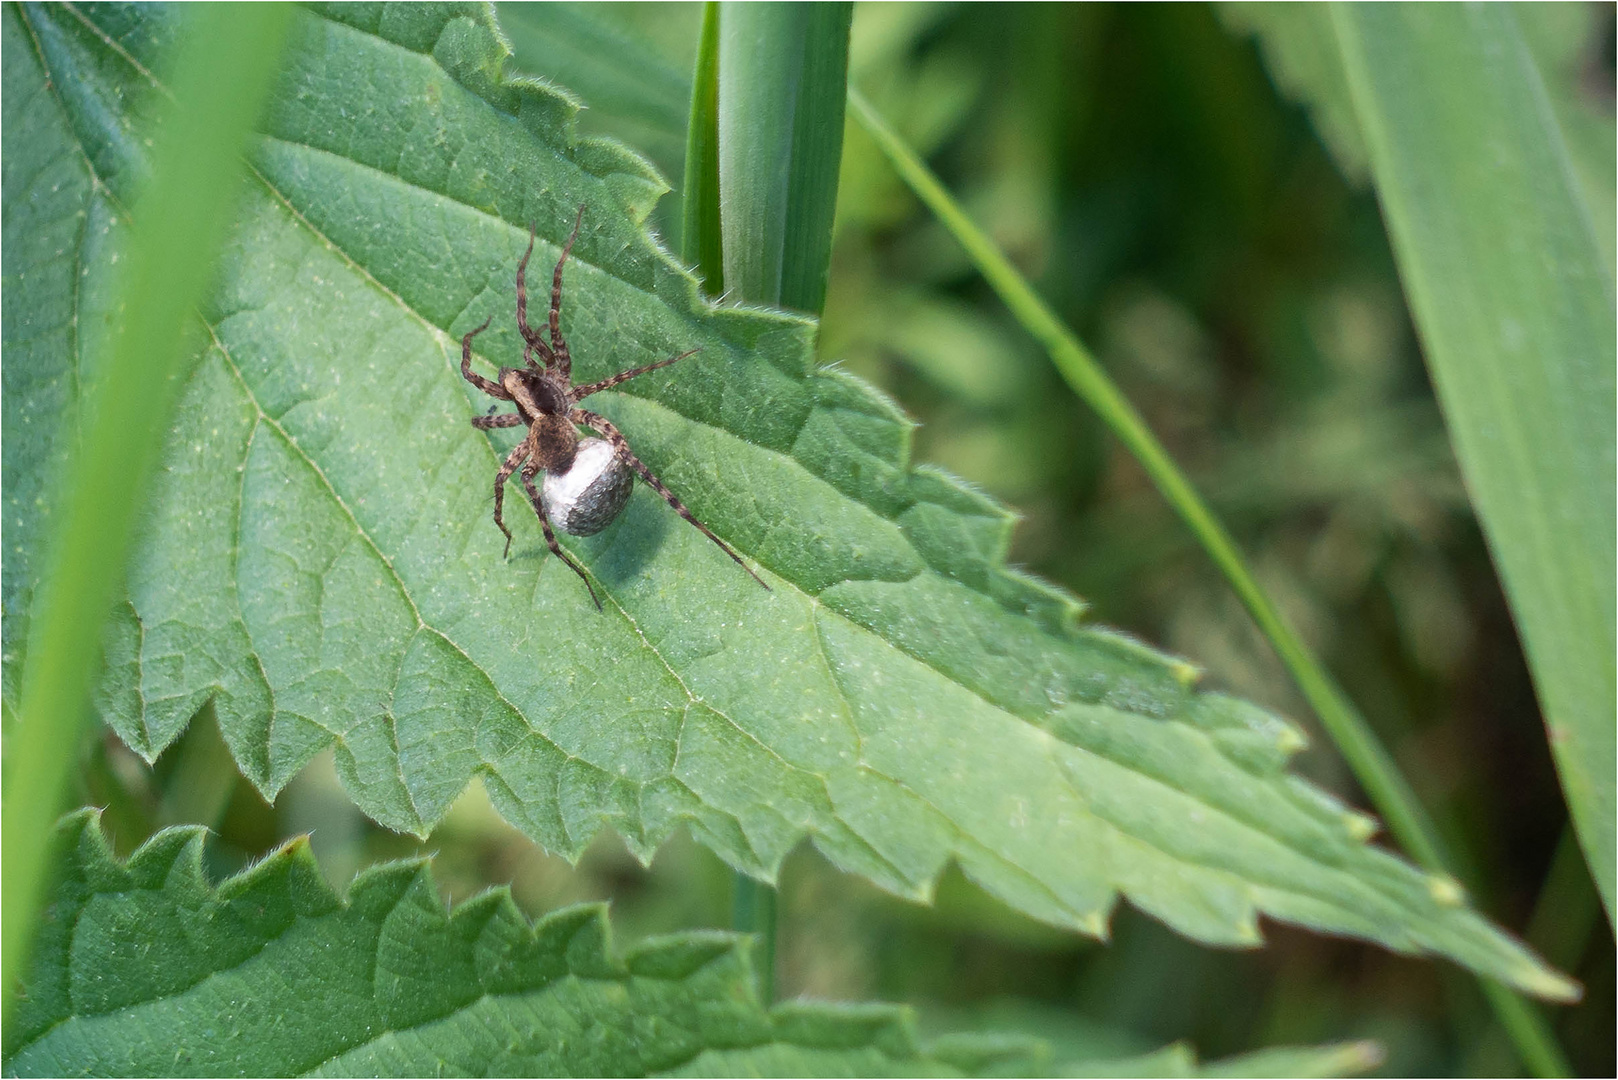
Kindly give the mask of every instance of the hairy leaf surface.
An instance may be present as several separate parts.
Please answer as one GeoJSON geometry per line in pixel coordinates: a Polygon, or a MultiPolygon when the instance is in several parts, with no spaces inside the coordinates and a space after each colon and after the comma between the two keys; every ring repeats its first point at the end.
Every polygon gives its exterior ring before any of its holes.
{"type": "MultiPolygon", "coordinates": [[[[937,471],[910,466],[908,420],[862,382],[813,365],[813,322],[777,313],[712,306],[644,227],[663,181],[618,145],[573,138],[574,103],[551,87],[504,78],[505,54],[484,8],[340,6],[300,16],[216,295],[203,312],[206,352],[188,389],[125,605],[112,622],[103,713],[132,747],[155,758],[209,699],[242,771],[268,796],[328,745],[357,804],[384,825],[422,835],[477,774],[502,813],[548,849],[572,856],[608,826],[644,857],[682,824],[738,869],[766,879],[806,836],[835,862],[899,894],[924,899],[950,859],[993,894],[1039,918],[1101,936],[1120,894],[1187,935],[1215,944],[1256,945],[1259,914],[1453,959],[1542,995],[1573,988],[1466,906],[1457,889],[1366,843],[1372,823],[1284,770],[1302,739],[1290,725],[1244,702],[1194,690],[1195,669],[1108,631],[1080,626],[1074,599],[1003,565],[1012,519],[1005,509],[937,471]],[[490,404],[458,375],[459,336],[493,315],[478,365],[517,361],[512,275],[532,221],[541,235],[535,265],[552,260],[581,203],[586,221],[569,268],[562,320],[582,381],[699,346],[701,354],[592,400],[694,511],[765,573],[768,593],[643,488],[606,532],[569,543],[607,600],[599,615],[575,575],[545,552],[536,522],[507,501],[517,540],[508,563],[490,516],[490,481],[505,446],[467,425],[490,404]]],[[[27,544],[43,507],[13,497],[12,473],[44,468],[56,417],[71,417],[80,369],[93,360],[105,273],[129,181],[141,168],[140,110],[158,89],[171,9],[8,8],[5,17],[6,102],[29,101],[34,114],[6,128],[7,302],[27,296],[32,320],[6,364],[7,541],[27,544]]],[[[6,563],[7,655],[13,665],[33,565],[28,551],[6,563]]]]}
{"type": "MultiPolygon", "coordinates": [[[[601,904],[562,909],[530,925],[504,891],[485,893],[446,913],[425,861],[386,864],[359,875],[343,901],[325,884],[305,839],[295,840],[249,870],[212,888],[202,872],[202,828],[166,829],[120,865],[114,858],[91,810],[63,819],[56,836],[57,880],[51,912],[17,1015],[5,1028],[6,1075],[403,1076],[452,1075],[604,1076],[1003,1075],[1203,1075],[1180,1044],[1140,1057],[1092,1063],[1065,1059],[1043,1040],[1015,1034],[950,1034],[919,1046],[908,1011],[891,1006],[761,1005],[742,937],[702,931],[654,939],[616,955],[601,904]]],[[[1353,1044],[1273,1049],[1207,1066],[1214,1075],[1331,1075],[1375,1064],[1374,1048],[1353,1044]]]]}

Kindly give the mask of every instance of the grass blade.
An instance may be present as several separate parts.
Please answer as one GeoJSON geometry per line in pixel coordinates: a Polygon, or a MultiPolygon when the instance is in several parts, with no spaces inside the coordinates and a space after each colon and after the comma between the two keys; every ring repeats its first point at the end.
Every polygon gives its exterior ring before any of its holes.
{"type": "MultiPolygon", "coordinates": [[[[710,4],[706,6],[693,89],[684,196],[684,257],[698,265],[712,294],[730,290],[740,299],[820,312],[826,292],[847,90],[847,56],[852,4],[710,4]]],[[[738,873],[734,887],[733,926],[758,936],[755,964],[766,1001],[773,995],[777,897],[772,887],[738,873]]]]}
{"type": "Polygon", "coordinates": [[[710,296],[724,293],[723,241],[720,223],[718,109],[719,76],[718,63],[719,5],[712,0],[704,5],[701,35],[692,91],[684,169],[681,257],[698,271],[710,296]]]}
{"type": "Polygon", "coordinates": [[[1335,8],[1335,23],[1389,232],[1455,450],[1517,623],[1534,677],[1563,791],[1609,917],[1614,913],[1615,867],[1615,634],[1614,293],[1564,140],[1536,66],[1509,8],[1353,7],[1335,8]]]}
{"type": "Polygon", "coordinates": [[[186,371],[183,338],[206,287],[235,202],[241,147],[271,88],[290,15],[284,5],[200,6],[175,66],[173,112],[154,138],[151,183],[135,207],[121,293],[126,320],[95,386],[76,461],[60,472],[57,522],[37,600],[17,713],[9,735],[4,802],[4,985],[8,998],[36,927],[50,828],[76,755],[77,737],[100,661],[102,623],[121,585],[135,517],[186,371]]]}
{"type": "Polygon", "coordinates": [[[718,110],[719,168],[727,285],[743,298],[818,314],[824,305],[843,131],[851,3],[767,4],[728,3],[721,6],[718,49],[719,63],[718,110]]]}

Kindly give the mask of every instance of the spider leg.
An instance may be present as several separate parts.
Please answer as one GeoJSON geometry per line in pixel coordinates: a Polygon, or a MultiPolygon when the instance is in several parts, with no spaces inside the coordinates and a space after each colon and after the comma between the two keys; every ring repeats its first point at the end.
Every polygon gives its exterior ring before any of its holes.
{"type": "Polygon", "coordinates": [[[519,414],[503,414],[471,418],[471,423],[474,428],[484,430],[521,426],[524,422],[519,414]]]}
{"type": "Polygon", "coordinates": [[[494,521],[506,538],[504,557],[509,557],[509,550],[513,539],[512,534],[503,521],[504,483],[530,453],[529,441],[525,438],[507,457],[497,472],[494,483],[494,521]]]}
{"type": "Polygon", "coordinates": [[[547,364],[553,362],[553,356],[540,334],[529,327],[526,316],[527,310],[527,301],[525,277],[527,265],[532,253],[535,241],[535,230],[531,223],[529,244],[518,265],[516,277],[516,313],[519,330],[527,345],[524,354],[524,362],[530,366],[536,366],[532,359],[532,352],[536,347],[541,357],[547,364]]]}
{"type": "Polygon", "coordinates": [[[498,384],[472,371],[470,366],[472,354],[471,343],[473,338],[488,327],[490,320],[486,319],[484,323],[466,334],[462,341],[462,350],[461,371],[464,378],[485,393],[491,396],[505,400],[512,400],[511,394],[498,384]]]}
{"type": "Polygon", "coordinates": [[[564,379],[571,379],[571,360],[567,345],[560,332],[559,319],[564,265],[576,240],[585,208],[581,204],[572,232],[563,248],[554,272],[549,315],[549,331],[554,362],[564,379]]]}
{"type": "Polygon", "coordinates": [[[684,505],[629,448],[621,432],[609,421],[597,414],[576,407],[570,411],[569,420],[573,423],[593,430],[612,443],[617,452],[672,509],[711,540],[767,590],[771,587],[726,543],[695,517],[684,505]]]}
{"type": "Polygon", "coordinates": [[[700,348],[691,350],[671,358],[637,368],[625,371],[605,379],[573,388],[572,395],[575,401],[602,390],[608,389],[630,379],[651,371],[667,366],[701,351],[700,348]]]}
{"type": "Polygon", "coordinates": [[[540,494],[533,481],[533,476],[538,470],[531,461],[522,471],[520,478],[529,496],[533,508],[539,519],[544,537],[551,552],[564,562],[584,581],[591,598],[598,610],[602,611],[602,605],[585,571],[559,544],[544,509],[540,494]]]}

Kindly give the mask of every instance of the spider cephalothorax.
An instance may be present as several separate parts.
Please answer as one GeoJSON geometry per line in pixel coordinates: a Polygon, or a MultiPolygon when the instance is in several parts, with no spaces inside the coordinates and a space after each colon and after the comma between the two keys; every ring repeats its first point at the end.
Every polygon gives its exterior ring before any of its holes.
{"type": "Polygon", "coordinates": [[[551,551],[583,579],[598,609],[602,606],[583,568],[559,546],[551,525],[575,535],[593,535],[618,515],[632,490],[632,469],[684,519],[701,531],[767,589],[768,585],[722,540],[696,518],[630,450],[620,431],[605,418],[576,406],[582,398],[692,355],[697,349],[582,386],[571,385],[571,357],[559,325],[563,269],[585,213],[582,206],[554,271],[549,312],[549,343],[527,324],[525,271],[534,246],[534,231],[516,272],[516,320],[525,343],[523,367],[501,368],[497,382],[471,371],[471,339],[489,326],[489,319],[462,338],[462,375],[486,394],[514,403],[517,413],[472,418],[473,427],[485,429],[525,426],[529,432],[502,463],[494,482],[494,521],[505,535],[507,555],[513,537],[503,520],[504,484],[517,470],[551,551]],[[585,427],[603,437],[580,440],[577,427],[585,427]],[[535,485],[534,478],[542,469],[545,473],[543,494],[535,485]]]}

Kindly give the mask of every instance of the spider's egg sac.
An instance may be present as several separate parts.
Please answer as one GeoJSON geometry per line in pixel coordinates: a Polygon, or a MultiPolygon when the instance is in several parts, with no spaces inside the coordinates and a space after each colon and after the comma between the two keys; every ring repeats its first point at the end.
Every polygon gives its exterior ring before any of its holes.
{"type": "Polygon", "coordinates": [[[547,516],[556,528],[571,535],[588,536],[598,533],[614,520],[626,504],[633,487],[633,474],[627,463],[618,456],[610,442],[589,437],[579,442],[572,466],[565,472],[547,472],[543,482],[541,500],[547,516]]]}

